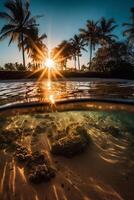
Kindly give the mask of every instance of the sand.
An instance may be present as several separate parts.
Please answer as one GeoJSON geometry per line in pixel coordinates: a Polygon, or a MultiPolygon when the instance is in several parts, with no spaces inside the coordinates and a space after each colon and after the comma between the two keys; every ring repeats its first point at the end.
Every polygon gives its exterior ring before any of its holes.
{"type": "Polygon", "coordinates": [[[32,143],[32,150],[44,150],[51,164],[55,167],[56,171],[56,177],[49,182],[37,185],[29,183],[25,175],[24,170],[24,165],[21,165],[16,162],[12,153],[3,151],[0,152],[0,200],[134,200],[134,193],[133,189],[134,183],[134,149],[130,139],[131,138],[126,136],[124,137],[118,138],[104,132],[96,127],[90,126],[89,132],[92,139],[92,142],[86,150],[85,152],[72,158],[65,158],[61,156],[55,156],[50,153],[51,144],[50,140],[45,132],[38,135],[33,140],[30,136],[26,137],[24,142],[25,144],[32,143]]]}

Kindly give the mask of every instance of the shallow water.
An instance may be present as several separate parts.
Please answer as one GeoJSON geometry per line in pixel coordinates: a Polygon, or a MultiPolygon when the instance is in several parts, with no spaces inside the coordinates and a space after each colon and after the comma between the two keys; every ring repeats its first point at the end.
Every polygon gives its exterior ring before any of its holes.
{"type": "Polygon", "coordinates": [[[39,83],[40,82],[21,80],[23,81],[1,81],[0,84],[0,105],[7,104],[5,103],[20,102],[38,102],[47,101],[51,98],[53,98],[56,102],[57,100],[72,99],[79,99],[86,98],[93,99],[91,98],[100,99],[104,99],[121,100],[134,102],[134,81],[124,80],[110,80],[88,79],[85,81],[77,79],[74,81],[58,81],[52,82],[51,86],[47,81],[46,81],[39,83]]]}
{"type": "Polygon", "coordinates": [[[134,200],[133,188],[134,182],[134,99],[134,81],[107,81],[90,80],[88,81],[67,81],[53,82],[51,86],[48,82],[38,83],[31,81],[22,81],[0,82],[0,159],[0,199],[5,200],[23,199],[28,200],[30,195],[30,200],[49,200],[53,199],[78,200],[102,200],[106,199],[115,200],[134,200]],[[44,182],[38,186],[30,183],[29,181],[25,163],[18,163],[15,156],[17,145],[19,144],[33,152],[38,151],[42,151],[56,171],[56,177],[48,183],[44,182]],[[53,143],[61,141],[65,141],[67,137],[72,138],[76,135],[78,126],[87,132],[90,142],[83,153],[77,153],[74,157],[69,159],[61,155],[59,156],[53,155],[51,151],[53,143]],[[42,105],[32,104],[29,108],[30,102],[48,102],[42,105]],[[10,110],[7,104],[11,103],[10,110]],[[18,103],[23,104],[22,108],[18,103]],[[71,100],[65,102],[64,100],[71,100]]]}
{"type": "Polygon", "coordinates": [[[1,157],[0,184],[0,199],[7,200],[9,196],[11,200],[24,198],[23,199],[28,200],[28,194],[32,195],[30,200],[36,200],[34,199],[44,200],[45,198],[49,200],[58,198],[59,199],[78,200],[85,199],[104,200],[102,199],[121,200],[134,200],[134,194],[133,192],[134,176],[134,114],[126,112],[118,111],[111,112],[105,111],[69,111],[65,112],[41,113],[40,112],[32,114],[24,114],[20,112],[16,112],[16,114],[1,116],[0,124],[1,134],[3,130],[8,133],[18,133],[18,135],[12,134],[10,138],[5,132],[5,137],[8,138],[4,144],[0,143],[1,148],[0,153],[1,157]],[[17,163],[14,156],[14,150],[13,145],[16,142],[24,146],[32,151],[43,151],[47,155],[49,162],[56,168],[56,177],[49,183],[43,183],[38,186],[30,184],[26,173],[25,172],[25,165],[17,163]],[[51,154],[51,146],[54,141],[67,137],[68,134],[74,134],[78,126],[86,129],[91,141],[87,150],[69,159],[61,156],[56,156],[51,154]],[[4,156],[2,153],[4,148],[4,156]]]}

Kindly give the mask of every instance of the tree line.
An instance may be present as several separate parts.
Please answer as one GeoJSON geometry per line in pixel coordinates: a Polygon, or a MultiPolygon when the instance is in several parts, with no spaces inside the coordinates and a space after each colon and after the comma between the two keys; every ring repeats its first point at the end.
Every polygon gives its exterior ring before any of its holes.
{"type": "MultiPolygon", "coordinates": [[[[122,33],[125,37],[124,41],[120,41],[116,35],[115,36],[114,31],[118,26],[113,18],[109,19],[105,19],[104,17],[97,21],[91,20],[87,20],[85,28],[80,28],[78,33],[73,36],[75,37],[63,41],[53,49],[52,48],[51,55],[52,59],[56,62],[58,67],[62,70],[67,70],[67,60],[74,60],[73,69],[78,70],[103,71],[101,72],[108,71],[113,70],[113,71],[122,66],[126,66],[126,71],[128,65],[133,71],[134,59],[134,52],[133,48],[134,40],[134,7],[130,10],[132,14],[130,23],[124,23],[123,26],[127,29],[122,33]],[[86,66],[81,66],[80,59],[84,51],[89,53],[89,61],[86,66]]],[[[6,22],[3,26],[0,31],[0,40],[3,40],[8,37],[9,39],[9,45],[13,42],[17,42],[18,48],[22,53],[23,64],[18,67],[18,64],[7,63],[5,68],[9,68],[13,67],[20,70],[25,70],[34,69],[42,66],[42,64],[48,55],[48,48],[44,42],[47,37],[46,33],[40,34],[39,29],[38,18],[43,17],[39,15],[33,17],[30,10],[30,5],[29,1],[25,0],[7,0],[4,5],[5,7],[5,11],[0,13],[0,18],[6,22]],[[25,60],[25,56],[26,52],[31,61],[26,67],[25,60]]]]}
{"type": "Polygon", "coordinates": [[[127,29],[123,32],[123,36],[125,37],[124,41],[120,41],[118,37],[113,33],[117,26],[116,22],[113,18],[109,19],[105,19],[104,17],[97,21],[87,20],[86,27],[79,29],[79,33],[72,38],[71,39],[62,41],[57,47],[53,49],[53,57],[58,61],[62,68],[64,67],[66,69],[68,60],[73,59],[74,63],[75,70],[86,70],[102,72],[114,70],[113,71],[119,70],[130,71],[134,70],[133,64],[134,66],[134,51],[133,47],[134,43],[134,7],[131,10],[132,15],[131,19],[131,23],[124,23],[123,25],[127,29]],[[80,64],[80,59],[83,51],[89,51],[89,61],[86,66],[80,64]]]}

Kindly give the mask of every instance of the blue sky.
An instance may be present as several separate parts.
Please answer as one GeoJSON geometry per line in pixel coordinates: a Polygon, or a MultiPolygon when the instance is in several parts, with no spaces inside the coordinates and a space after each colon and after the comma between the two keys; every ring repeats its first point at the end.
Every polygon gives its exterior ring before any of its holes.
{"type": "MultiPolygon", "coordinates": [[[[41,18],[37,21],[40,23],[40,34],[45,32],[48,36],[47,43],[51,49],[52,48],[65,39],[70,39],[73,35],[78,33],[79,28],[85,27],[86,21],[88,19],[92,19],[97,20],[102,17],[109,18],[115,18],[116,22],[117,22],[118,26],[117,30],[115,32],[120,39],[122,39],[122,28],[121,23],[129,21],[131,16],[130,9],[132,7],[134,7],[134,0],[67,0],[31,0],[31,10],[33,15],[40,14],[45,16],[41,18]]],[[[2,65],[6,62],[17,62],[15,61],[21,62],[22,60],[21,54],[17,48],[17,44],[15,43],[8,47],[8,38],[4,41],[0,42],[0,65],[2,65]]],[[[88,59],[88,53],[84,54],[82,59],[82,63],[86,63],[88,59]]],[[[3,4],[6,0],[0,0],[0,11],[4,10],[3,4]]],[[[0,20],[0,29],[3,24],[2,20],[0,20]]]]}

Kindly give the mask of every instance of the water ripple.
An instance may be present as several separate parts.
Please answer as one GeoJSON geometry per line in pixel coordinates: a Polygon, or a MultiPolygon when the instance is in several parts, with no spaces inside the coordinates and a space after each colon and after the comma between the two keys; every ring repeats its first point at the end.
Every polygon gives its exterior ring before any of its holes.
{"type": "Polygon", "coordinates": [[[18,101],[24,102],[35,101],[46,101],[48,100],[50,95],[54,97],[55,101],[71,99],[89,98],[102,99],[106,99],[108,98],[112,100],[116,99],[129,100],[134,101],[134,81],[124,81],[119,80],[115,81],[109,80],[110,81],[94,80],[82,81],[77,80],[73,81],[72,80],[68,81],[56,81],[52,82],[51,87],[48,87],[47,82],[48,81],[45,81],[41,83],[33,81],[28,81],[24,80],[22,81],[14,81],[0,82],[0,105],[2,105],[18,101]]]}

